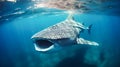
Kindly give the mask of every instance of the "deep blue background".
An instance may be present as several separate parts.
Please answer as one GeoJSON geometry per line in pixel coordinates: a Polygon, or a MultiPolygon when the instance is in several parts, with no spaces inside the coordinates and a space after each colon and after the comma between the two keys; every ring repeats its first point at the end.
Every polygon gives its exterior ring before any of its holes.
{"type": "MultiPolygon", "coordinates": [[[[64,13],[60,12],[61,13],[57,15],[55,14],[42,14],[38,12],[36,12],[32,14],[31,13],[30,11],[25,11],[27,12],[19,15],[10,15],[8,14],[14,13],[13,9],[20,7],[24,12],[25,10],[25,8],[29,5],[31,5],[31,3],[26,5],[26,4],[21,6],[20,3],[15,4],[15,6],[10,8],[9,9],[9,5],[13,5],[13,4],[8,2],[3,3],[3,1],[0,5],[2,4],[3,5],[1,9],[0,16],[4,16],[1,18],[0,19],[0,67],[120,67],[120,21],[120,13],[118,7],[115,9],[111,9],[114,11],[110,11],[103,13],[93,13],[95,12],[80,14],[75,14],[74,16],[76,21],[84,23],[87,27],[88,26],[91,24],[93,24],[92,31],[91,29],[91,34],[88,34],[87,31],[84,31],[80,36],[88,40],[95,41],[99,43],[101,45],[98,47],[83,45],[71,46],[66,49],[61,50],[56,53],[49,54],[45,54],[38,52],[34,50],[34,46],[30,38],[31,38],[32,35],[42,30],[47,27],[62,21],[65,20],[68,15],[64,13]],[[11,11],[6,11],[6,10],[10,10],[11,11]]],[[[45,11],[41,9],[38,11],[40,11],[44,12],[45,11]]]]}

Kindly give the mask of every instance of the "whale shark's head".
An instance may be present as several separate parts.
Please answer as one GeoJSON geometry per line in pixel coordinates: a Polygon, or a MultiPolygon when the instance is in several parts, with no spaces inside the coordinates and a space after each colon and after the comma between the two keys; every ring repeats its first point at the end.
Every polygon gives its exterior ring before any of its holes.
{"type": "MultiPolygon", "coordinates": [[[[56,35],[52,35],[54,34],[52,31],[51,33],[48,31],[44,31],[49,29],[50,28],[46,29],[37,33],[32,36],[32,38],[31,38],[34,44],[35,48],[35,50],[42,52],[49,52],[47,53],[51,52],[49,53],[54,52],[55,52],[66,46],[69,46],[75,44],[76,40],[75,42],[75,37],[72,36],[70,37],[71,36],[67,37],[65,36],[65,32],[63,36],[61,33],[61,35],[56,31],[58,34],[55,33],[56,35]]],[[[67,33],[66,35],[68,35],[67,33]]]]}

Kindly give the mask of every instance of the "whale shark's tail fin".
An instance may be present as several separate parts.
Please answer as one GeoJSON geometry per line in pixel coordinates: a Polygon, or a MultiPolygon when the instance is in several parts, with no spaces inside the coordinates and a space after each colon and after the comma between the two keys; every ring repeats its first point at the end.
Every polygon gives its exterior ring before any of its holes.
{"type": "Polygon", "coordinates": [[[88,33],[90,34],[91,33],[91,29],[93,25],[92,24],[89,26],[88,33]]]}

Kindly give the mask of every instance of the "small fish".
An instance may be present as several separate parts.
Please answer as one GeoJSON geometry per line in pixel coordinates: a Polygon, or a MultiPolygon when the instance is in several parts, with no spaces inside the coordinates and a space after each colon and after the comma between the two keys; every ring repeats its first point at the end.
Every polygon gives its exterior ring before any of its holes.
{"type": "Polygon", "coordinates": [[[68,18],[65,20],[61,22],[47,28],[33,35],[31,38],[32,39],[35,46],[35,50],[42,52],[53,52],[59,50],[64,47],[67,46],[82,44],[85,44],[97,46],[99,45],[97,42],[89,41],[82,38],[81,39],[79,35],[82,31],[83,30],[91,30],[88,28],[91,28],[91,26],[89,27],[84,26],[83,24],[75,21],[73,17],[73,14],[69,14],[68,18]]]}

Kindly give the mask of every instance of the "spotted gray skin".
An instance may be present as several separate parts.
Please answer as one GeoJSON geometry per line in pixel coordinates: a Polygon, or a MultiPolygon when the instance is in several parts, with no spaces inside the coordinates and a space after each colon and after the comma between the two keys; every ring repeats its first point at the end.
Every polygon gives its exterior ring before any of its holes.
{"type": "Polygon", "coordinates": [[[79,35],[82,31],[83,30],[89,30],[89,27],[84,26],[84,25],[79,22],[76,22],[73,18],[73,14],[70,14],[66,20],[56,24],[45,29],[33,35],[31,38],[33,41],[35,46],[35,50],[43,52],[53,52],[59,50],[64,47],[66,46],[75,45],[82,44],[86,44],[91,45],[98,46],[99,44],[95,42],[86,40],[82,38],[81,39],[79,35]]]}

